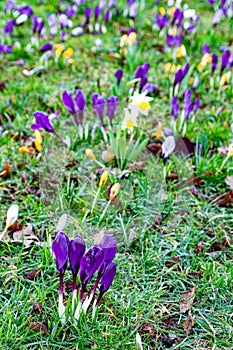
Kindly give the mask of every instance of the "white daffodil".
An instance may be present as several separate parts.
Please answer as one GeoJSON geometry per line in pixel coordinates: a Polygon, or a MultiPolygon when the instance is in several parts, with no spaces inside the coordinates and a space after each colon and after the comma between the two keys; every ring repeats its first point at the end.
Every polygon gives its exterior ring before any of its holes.
{"type": "Polygon", "coordinates": [[[152,97],[146,96],[146,92],[144,92],[140,94],[136,91],[135,91],[133,96],[130,97],[130,105],[128,106],[137,106],[140,112],[144,115],[148,115],[148,113],[151,108],[150,103],[148,103],[154,99],[152,97]]]}
{"type": "Polygon", "coordinates": [[[131,108],[130,112],[127,108],[124,108],[125,114],[125,116],[122,122],[121,129],[122,127],[122,130],[128,129],[129,130],[133,130],[134,127],[137,127],[137,118],[139,110],[139,108],[134,106],[130,106],[131,108]]]}

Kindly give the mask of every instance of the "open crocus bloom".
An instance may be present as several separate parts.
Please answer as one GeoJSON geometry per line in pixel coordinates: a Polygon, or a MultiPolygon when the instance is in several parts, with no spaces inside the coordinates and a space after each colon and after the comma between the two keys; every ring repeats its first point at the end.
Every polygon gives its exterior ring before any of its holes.
{"type": "Polygon", "coordinates": [[[148,115],[148,113],[151,107],[149,102],[153,100],[153,98],[148,96],[146,96],[146,92],[144,92],[140,94],[136,91],[135,91],[133,96],[130,99],[130,105],[137,106],[140,112],[144,115],[148,115]]]}

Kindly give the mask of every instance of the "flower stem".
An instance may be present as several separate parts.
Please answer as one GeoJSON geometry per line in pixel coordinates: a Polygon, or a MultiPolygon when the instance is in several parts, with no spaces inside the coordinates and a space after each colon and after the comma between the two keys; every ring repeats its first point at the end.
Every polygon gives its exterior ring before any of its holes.
{"type": "Polygon", "coordinates": [[[100,218],[98,224],[100,224],[106,213],[110,204],[111,204],[111,200],[109,200],[103,212],[102,213],[100,218]]]}

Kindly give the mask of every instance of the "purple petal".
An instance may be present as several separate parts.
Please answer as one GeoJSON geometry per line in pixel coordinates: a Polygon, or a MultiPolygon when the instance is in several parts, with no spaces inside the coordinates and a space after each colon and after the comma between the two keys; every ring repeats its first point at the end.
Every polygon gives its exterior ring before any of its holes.
{"type": "Polygon", "coordinates": [[[70,242],[69,249],[69,254],[70,266],[73,273],[73,274],[77,274],[79,270],[80,264],[81,259],[85,252],[86,247],[85,244],[84,240],[79,236],[77,236],[70,242]]]}
{"type": "Polygon", "coordinates": [[[80,89],[77,91],[76,98],[76,104],[78,108],[78,111],[82,111],[84,110],[86,106],[86,101],[83,93],[80,89]]]}
{"type": "Polygon", "coordinates": [[[47,131],[52,133],[54,132],[54,128],[49,119],[48,115],[40,111],[38,111],[34,113],[34,115],[36,120],[36,124],[32,124],[31,128],[35,130],[35,126],[38,130],[38,127],[36,126],[40,126],[41,129],[45,129],[47,131]]]}
{"type": "Polygon", "coordinates": [[[101,241],[99,245],[99,247],[103,249],[104,253],[104,262],[109,263],[113,260],[116,254],[117,250],[117,245],[116,238],[112,235],[105,235],[101,241]]]}
{"type": "Polygon", "coordinates": [[[40,51],[41,52],[45,52],[51,50],[52,50],[53,46],[51,43],[45,43],[45,44],[41,46],[40,51]]]}
{"type": "Polygon", "coordinates": [[[64,273],[67,267],[68,257],[69,244],[69,240],[65,233],[61,232],[57,232],[56,236],[52,245],[52,251],[55,256],[56,260],[57,268],[59,272],[64,273]]]}
{"type": "Polygon", "coordinates": [[[69,92],[65,90],[62,95],[62,101],[64,105],[71,114],[75,114],[76,112],[74,102],[71,94],[69,94],[69,92]]]}
{"type": "Polygon", "coordinates": [[[117,84],[119,87],[123,74],[123,70],[122,69],[118,69],[115,73],[115,76],[117,80],[117,84]]]}
{"type": "Polygon", "coordinates": [[[100,285],[100,293],[102,294],[106,292],[109,288],[112,283],[114,278],[116,274],[116,264],[115,262],[111,262],[106,268],[101,280],[100,285]]]}
{"type": "Polygon", "coordinates": [[[95,272],[97,271],[102,264],[104,259],[104,251],[100,248],[96,246],[95,246],[93,247],[92,247],[85,253],[81,259],[80,264],[80,277],[82,284],[86,284],[89,280],[90,281],[95,272]]]}

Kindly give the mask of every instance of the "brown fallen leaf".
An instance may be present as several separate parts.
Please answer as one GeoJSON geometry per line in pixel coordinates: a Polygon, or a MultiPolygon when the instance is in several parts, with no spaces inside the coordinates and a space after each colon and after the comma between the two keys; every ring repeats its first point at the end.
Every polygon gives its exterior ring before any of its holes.
{"type": "Polygon", "coordinates": [[[152,323],[151,323],[147,321],[145,321],[141,326],[138,331],[141,334],[149,334],[151,339],[153,339],[155,335],[155,329],[152,323]]]}
{"type": "Polygon", "coordinates": [[[189,334],[194,325],[194,319],[191,314],[191,312],[188,313],[188,318],[184,321],[183,326],[184,330],[187,335],[189,334]]]}
{"type": "Polygon", "coordinates": [[[201,198],[208,201],[211,201],[211,198],[208,196],[204,194],[198,189],[194,186],[191,187],[191,192],[193,195],[201,198]]]}
{"type": "Polygon", "coordinates": [[[8,161],[6,161],[3,169],[0,174],[0,177],[7,179],[11,177],[11,175],[10,166],[8,161]]]}
{"type": "Polygon", "coordinates": [[[224,194],[219,195],[216,199],[212,200],[211,203],[217,204],[219,206],[224,206],[231,203],[232,201],[233,203],[233,190],[230,191],[224,194]]]}
{"type": "Polygon", "coordinates": [[[165,261],[165,266],[167,266],[169,268],[173,267],[173,266],[178,264],[178,263],[182,261],[182,259],[178,257],[174,257],[170,258],[171,259],[165,261]]]}
{"type": "Polygon", "coordinates": [[[29,224],[29,225],[22,229],[22,230],[14,232],[13,235],[13,241],[16,242],[20,242],[21,244],[23,241],[26,248],[30,246],[33,242],[34,243],[40,246],[41,246],[41,243],[39,239],[33,232],[33,228],[31,224],[29,224]]]}
{"type": "Polygon", "coordinates": [[[33,270],[28,271],[25,275],[26,278],[30,280],[35,280],[36,278],[37,277],[41,275],[41,271],[39,270],[31,269],[33,270]]]}
{"type": "Polygon", "coordinates": [[[180,303],[180,312],[183,313],[191,309],[192,307],[195,296],[195,293],[196,287],[194,286],[191,291],[187,291],[182,293],[182,297],[180,303]]]}
{"type": "Polygon", "coordinates": [[[38,333],[43,333],[44,335],[47,334],[48,330],[47,326],[42,322],[28,322],[27,325],[29,328],[38,333]]]}

